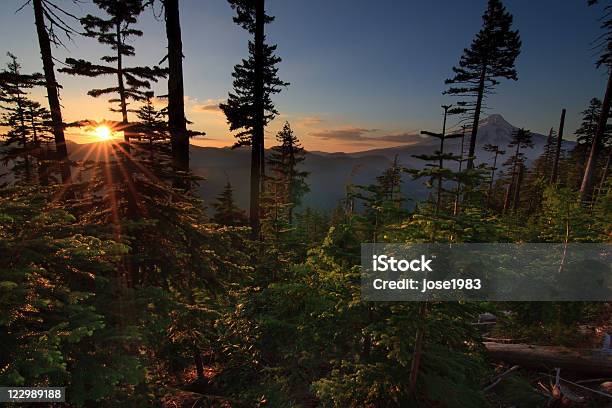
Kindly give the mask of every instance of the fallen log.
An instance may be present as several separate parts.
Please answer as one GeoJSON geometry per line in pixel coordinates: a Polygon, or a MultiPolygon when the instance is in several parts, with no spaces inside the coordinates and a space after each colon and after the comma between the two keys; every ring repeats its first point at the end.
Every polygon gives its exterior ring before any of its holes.
{"type": "Polygon", "coordinates": [[[595,374],[603,376],[612,375],[612,354],[604,352],[601,350],[568,348],[560,346],[541,346],[525,344],[510,344],[491,342],[484,342],[487,354],[492,360],[505,362],[518,365],[529,368],[545,368],[547,369],[558,368],[571,372],[586,374],[595,374]]]}

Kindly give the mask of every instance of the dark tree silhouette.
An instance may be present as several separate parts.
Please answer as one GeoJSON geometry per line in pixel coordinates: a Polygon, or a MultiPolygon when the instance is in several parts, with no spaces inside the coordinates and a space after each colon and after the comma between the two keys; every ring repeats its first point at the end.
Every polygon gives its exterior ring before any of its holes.
{"type": "Polygon", "coordinates": [[[550,183],[554,158],[555,158],[557,139],[555,130],[551,126],[542,154],[534,161],[532,175],[534,176],[534,180],[539,179],[547,184],[550,183]]]}
{"type": "Polygon", "coordinates": [[[168,125],[165,119],[165,113],[156,109],[153,103],[154,92],[150,91],[145,93],[145,99],[143,104],[136,113],[139,120],[139,125],[131,128],[132,131],[137,130],[145,140],[147,140],[151,146],[155,141],[166,140],[168,132],[168,125]]]}
{"type": "Polygon", "coordinates": [[[516,130],[513,134],[512,141],[508,144],[508,148],[515,148],[514,154],[503,164],[511,168],[510,175],[510,179],[508,184],[504,201],[503,211],[506,212],[511,206],[516,210],[518,206],[518,201],[520,196],[520,192],[524,169],[525,154],[520,150],[533,147],[532,135],[530,131],[521,128],[516,130]]]}
{"type": "Polygon", "coordinates": [[[551,175],[550,184],[555,184],[558,180],[559,168],[561,153],[561,148],[563,139],[564,125],[565,121],[566,109],[562,109],[560,121],[559,128],[555,145],[555,153],[554,157],[552,170],[551,175]]]}
{"type": "Polygon", "coordinates": [[[49,141],[50,131],[50,113],[38,103],[30,99],[28,94],[29,90],[35,87],[44,85],[44,77],[41,73],[27,74],[22,74],[16,57],[12,54],[8,53],[10,60],[7,65],[7,69],[0,72],[0,108],[3,112],[0,116],[0,127],[7,130],[2,136],[5,147],[1,152],[4,160],[15,163],[12,169],[17,177],[26,183],[35,183],[34,168],[38,171],[40,185],[48,183],[43,163],[47,156],[43,154],[43,143],[49,141]]]}
{"type": "Polygon", "coordinates": [[[244,224],[246,221],[246,216],[243,210],[242,210],[236,205],[234,197],[234,191],[230,182],[228,180],[223,190],[218,196],[216,202],[211,205],[215,208],[215,213],[212,219],[218,224],[230,226],[236,226],[244,224]]]}
{"type": "Polygon", "coordinates": [[[280,88],[289,84],[280,80],[277,74],[278,70],[276,65],[282,60],[274,54],[277,45],[265,44],[265,24],[272,22],[275,18],[265,13],[265,0],[227,0],[232,8],[236,10],[235,22],[254,36],[253,40],[249,41],[249,57],[234,67],[232,75],[234,79],[233,84],[234,91],[229,93],[227,102],[220,105],[226,117],[232,131],[239,131],[236,135],[237,141],[235,146],[251,146],[251,173],[249,218],[253,237],[260,237],[260,193],[263,189],[263,181],[265,173],[264,146],[264,128],[275,116],[277,112],[271,98],[273,94],[280,92],[280,88]]]}
{"type": "Polygon", "coordinates": [[[443,180],[448,179],[455,179],[457,174],[444,167],[444,160],[452,160],[457,161],[462,160],[462,157],[449,153],[445,153],[445,140],[462,137],[464,136],[461,134],[446,135],[446,129],[447,115],[451,106],[449,105],[442,105],[444,111],[442,133],[436,133],[422,130],[421,134],[434,137],[440,140],[439,150],[435,151],[433,155],[414,155],[412,156],[424,161],[428,161],[437,162],[437,164],[427,164],[428,169],[418,170],[411,169],[410,172],[415,180],[424,177],[428,177],[432,180],[437,179],[435,214],[437,215],[441,209],[443,188],[443,180]]]}
{"type": "MultiPolygon", "coordinates": [[[[588,160],[585,169],[580,191],[580,198],[582,202],[590,201],[593,193],[593,189],[595,180],[596,166],[600,153],[603,147],[603,141],[607,126],[612,100],[612,18],[610,14],[612,10],[612,5],[606,5],[604,12],[604,17],[601,26],[605,33],[601,36],[601,42],[602,52],[596,63],[597,67],[605,66],[608,70],[608,79],[595,134],[592,141],[588,160]]],[[[589,5],[599,4],[599,0],[588,0],[589,5]]]]}
{"type": "Polygon", "coordinates": [[[518,30],[512,31],[513,16],[508,13],[500,0],[489,0],[487,8],[483,16],[483,26],[472,42],[470,48],[465,49],[458,66],[453,67],[454,77],[445,81],[450,87],[444,94],[461,96],[470,99],[458,102],[461,112],[471,118],[472,122],[467,166],[468,170],[474,167],[474,157],[477,135],[484,99],[499,83],[498,78],[517,80],[517,73],[515,69],[515,60],[520,53],[521,43],[518,30]]]}
{"type": "Polygon", "coordinates": [[[32,0],[39,46],[43,65],[43,69],[52,124],[57,158],[61,162],[60,167],[61,176],[64,183],[70,180],[71,176],[70,166],[67,162],[68,158],[68,153],[64,133],[64,126],[59,98],[59,85],[56,80],[55,75],[51,44],[60,45],[61,41],[56,32],[55,28],[64,33],[69,39],[74,30],[60,17],[64,16],[72,19],[79,20],[75,16],[67,12],[49,0],[32,0]],[[45,17],[48,23],[48,27],[45,21],[45,17]]]}
{"type": "MultiPolygon", "coordinates": [[[[117,85],[106,88],[89,90],[88,95],[95,97],[107,94],[114,94],[118,96],[109,100],[110,103],[116,103],[120,106],[109,110],[121,113],[123,125],[128,124],[128,100],[142,101],[146,99],[146,91],[151,87],[151,81],[157,82],[159,78],[165,77],[166,71],[158,66],[150,67],[143,66],[129,67],[124,66],[124,58],[136,55],[134,47],[127,43],[128,36],[142,36],[142,31],[132,28],[143,8],[143,0],[94,0],[95,4],[109,16],[105,18],[89,15],[80,19],[85,31],[85,35],[96,39],[102,44],[107,45],[116,53],[100,58],[105,64],[96,64],[80,59],[67,58],[65,63],[69,66],[59,71],[75,75],[94,77],[113,75],[117,78],[117,85]]],[[[129,142],[129,132],[124,131],[125,140],[129,142]]]]}
{"type": "MultiPolygon", "coordinates": [[[[183,172],[189,170],[189,134],[187,130],[187,121],[185,116],[184,101],[183,69],[182,64],[183,55],[182,48],[182,42],[178,0],[163,0],[165,12],[166,31],[168,44],[168,122],[171,139],[173,162],[175,169],[183,172]]],[[[179,187],[189,187],[180,184],[179,187]]]]}
{"type": "MultiPolygon", "coordinates": [[[[463,169],[463,163],[467,160],[465,157],[465,149],[464,151],[465,143],[465,138],[467,126],[463,124],[462,128],[461,139],[459,154],[456,160],[458,163],[458,172],[461,173],[463,169]]],[[[461,195],[461,180],[458,179],[457,182],[455,197],[453,208],[453,214],[456,215],[459,213],[459,203],[461,195]]]]}
{"type": "Polygon", "coordinates": [[[267,161],[268,165],[271,169],[270,176],[266,182],[277,185],[278,190],[282,191],[282,199],[287,208],[287,223],[292,226],[294,208],[300,205],[303,195],[310,190],[305,180],[309,173],[299,169],[298,167],[305,159],[305,152],[298,139],[293,132],[288,122],[285,122],[284,126],[278,133],[276,137],[278,145],[273,147],[270,155],[267,161]]]}
{"type": "Polygon", "coordinates": [[[493,186],[495,175],[497,168],[497,160],[499,155],[504,155],[506,152],[500,149],[498,145],[487,144],[482,148],[488,152],[494,153],[493,163],[491,167],[491,173],[489,183],[488,192],[487,194],[490,199],[493,186]]]}
{"type": "MultiPolygon", "coordinates": [[[[575,162],[577,171],[580,171],[580,183],[584,174],[584,171],[597,130],[597,125],[601,111],[602,102],[597,98],[591,98],[589,105],[582,113],[583,117],[580,127],[575,131],[576,139],[576,144],[571,152],[572,160],[575,162]]],[[[604,132],[602,142],[604,146],[608,145],[612,140],[612,125],[607,122],[604,132]]]]}
{"type": "MultiPolygon", "coordinates": [[[[597,131],[597,124],[599,117],[601,114],[601,107],[602,103],[600,99],[596,98],[592,98],[589,102],[589,106],[585,110],[581,112],[583,116],[580,127],[575,132],[577,145],[587,145],[590,147],[597,131]]],[[[611,126],[608,124],[605,130],[605,136],[609,137],[612,132],[611,126]]]]}
{"type": "MultiPolygon", "coordinates": [[[[365,233],[368,240],[372,242],[379,242],[379,234],[384,227],[390,223],[395,222],[399,222],[406,214],[401,204],[405,201],[401,193],[402,172],[406,169],[400,164],[397,154],[390,167],[384,170],[382,174],[376,177],[376,183],[363,186],[361,185],[351,186],[356,188],[355,192],[350,191],[349,196],[351,201],[356,199],[361,201],[364,209],[363,217],[358,215],[357,218],[362,218],[366,225],[365,233]]],[[[350,216],[354,208],[354,203],[351,203],[351,207],[349,214],[350,216]]]]}

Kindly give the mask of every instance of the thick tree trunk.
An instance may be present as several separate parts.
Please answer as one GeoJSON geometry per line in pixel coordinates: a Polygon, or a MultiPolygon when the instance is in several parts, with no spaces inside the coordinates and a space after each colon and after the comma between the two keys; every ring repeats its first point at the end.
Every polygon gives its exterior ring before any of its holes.
{"type": "MultiPolygon", "coordinates": [[[[121,54],[122,46],[121,31],[120,22],[117,22],[116,26],[117,54],[117,76],[119,92],[120,102],[120,106],[122,117],[122,124],[128,124],[127,108],[127,104],[125,90],[123,74],[122,61],[122,52],[121,54]]],[[[129,143],[129,137],[128,132],[124,132],[124,140],[129,143]]]]}
{"type": "Polygon", "coordinates": [[[53,128],[55,147],[57,158],[60,163],[60,171],[63,184],[69,182],[71,178],[71,171],[68,161],[68,153],[64,133],[64,128],[61,110],[61,106],[59,100],[58,85],[55,77],[53,60],[51,50],[51,45],[48,33],[45,24],[42,4],[42,0],[33,0],[33,4],[35,17],[35,22],[45,78],[45,82],[51,117],[53,128]]]}
{"type": "Polygon", "coordinates": [[[565,117],[566,113],[566,109],[562,109],[559,128],[556,145],[555,156],[553,164],[553,167],[550,180],[550,184],[554,184],[558,181],[559,165],[560,157],[562,141],[564,128],[565,117]]]}
{"type": "MultiPolygon", "coordinates": [[[[164,0],[164,4],[166,16],[166,30],[168,45],[168,121],[171,139],[173,162],[175,169],[182,171],[189,171],[189,139],[186,126],[186,121],[184,103],[184,93],[182,59],[183,58],[179,8],[179,0],[164,0]]],[[[189,188],[179,181],[180,187],[189,188]]]]}
{"type": "Polygon", "coordinates": [[[601,350],[579,349],[575,349],[558,346],[540,346],[525,344],[509,344],[490,342],[485,342],[484,344],[487,353],[492,360],[505,362],[519,365],[523,367],[539,369],[558,368],[572,372],[604,376],[608,375],[612,375],[612,354],[604,354],[601,350]]]}
{"type": "Polygon", "coordinates": [[[263,158],[264,142],[263,144],[265,120],[264,113],[264,83],[263,72],[264,44],[265,4],[264,0],[257,0],[255,4],[256,11],[254,41],[255,46],[254,49],[254,96],[255,122],[252,130],[251,179],[250,206],[250,223],[253,239],[260,239],[260,190],[262,183],[263,158]]]}
{"type": "Polygon", "coordinates": [[[580,190],[580,198],[583,203],[590,201],[593,191],[595,175],[595,169],[602,146],[603,139],[607,125],[612,98],[612,69],[610,69],[605,95],[602,104],[601,111],[597,126],[595,135],[592,142],[589,158],[585,170],[580,190]]]}
{"type": "Polygon", "coordinates": [[[476,141],[480,118],[481,111],[482,107],[482,102],[484,97],[486,74],[486,64],[483,65],[479,82],[478,92],[471,132],[468,159],[467,165],[467,169],[474,169],[474,160],[476,141]]]}

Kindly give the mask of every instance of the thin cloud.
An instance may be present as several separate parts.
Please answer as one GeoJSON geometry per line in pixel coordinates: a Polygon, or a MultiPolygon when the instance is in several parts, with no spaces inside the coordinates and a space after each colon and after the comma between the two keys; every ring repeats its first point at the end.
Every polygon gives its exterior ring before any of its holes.
{"type": "Polygon", "coordinates": [[[225,102],[225,99],[209,99],[205,101],[200,103],[195,103],[191,108],[193,112],[214,113],[220,113],[222,112],[218,104],[225,102]]]}
{"type": "Polygon", "coordinates": [[[393,134],[387,134],[379,136],[373,134],[381,131],[378,129],[373,129],[354,127],[342,129],[330,129],[313,132],[310,133],[310,135],[324,140],[328,140],[350,142],[367,143],[371,144],[381,142],[406,143],[413,143],[419,136],[415,134],[406,132],[393,134]]]}
{"type": "Polygon", "coordinates": [[[321,117],[312,115],[314,116],[304,116],[298,117],[293,120],[293,123],[298,126],[306,127],[310,127],[319,125],[325,121],[326,120],[321,117]]]}
{"type": "Polygon", "coordinates": [[[378,129],[367,129],[363,128],[351,127],[352,128],[340,129],[332,129],[313,132],[310,133],[312,136],[326,140],[346,141],[357,142],[362,142],[371,141],[373,138],[365,135],[369,133],[374,132],[378,129]]]}
{"type": "Polygon", "coordinates": [[[419,140],[421,137],[417,134],[405,132],[404,133],[384,135],[376,138],[378,140],[390,142],[401,143],[411,143],[416,141],[414,140],[419,140]]]}

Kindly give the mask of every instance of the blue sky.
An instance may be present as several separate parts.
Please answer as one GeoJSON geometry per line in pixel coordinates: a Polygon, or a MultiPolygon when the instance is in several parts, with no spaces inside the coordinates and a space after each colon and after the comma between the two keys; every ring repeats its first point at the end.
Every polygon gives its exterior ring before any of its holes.
{"type": "MultiPolygon", "coordinates": [[[[267,27],[269,41],[278,44],[277,54],[282,57],[279,74],[290,86],[274,98],[281,115],[269,128],[267,137],[271,139],[284,120],[289,120],[307,149],[333,151],[337,150],[352,151],[398,144],[386,140],[422,129],[437,130],[440,126],[440,105],[453,102],[452,98],[443,95],[445,78],[451,76],[451,69],[480,27],[486,0],[378,1],[356,0],[267,0],[267,10],[277,19],[267,27]]],[[[541,133],[558,124],[561,108],[568,108],[567,134],[571,134],[579,122],[580,114],[592,96],[602,97],[606,73],[595,69],[592,42],[598,35],[600,9],[586,7],[586,0],[506,0],[505,5],[515,18],[515,26],[521,33],[523,48],[517,63],[519,82],[503,81],[489,101],[490,113],[501,113],[510,123],[541,133]]],[[[230,91],[232,67],[246,55],[248,34],[232,22],[233,12],[225,0],[181,0],[181,13],[185,59],[184,64],[188,116],[196,128],[206,131],[208,138],[196,142],[202,145],[221,146],[233,143],[223,116],[215,107],[230,91]]],[[[1,1],[0,35],[4,51],[12,51],[20,58],[25,71],[41,70],[31,8],[14,13],[23,1],[1,1]]],[[[91,88],[111,85],[113,78],[97,80],[60,75],[66,119],[97,118],[119,119],[107,109],[106,98],[94,99],[85,94],[91,88]]],[[[142,15],[139,25],[146,35],[134,41],[137,55],[131,64],[154,64],[164,56],[166,43],[163,22],[155,19],[151,9],[142,15]]],[[[67,48],[54,50],[55,56],[62,61],[67,55],[93,60],[106,51],[92,39],[76,38],[67,48]]],[[[77,15],[97,11],[87,2],[75,6],[70,0],[55,0],[77,15]]],[[[165,94],[165,82],[155,86],[156,93],[165,94]]]]}

